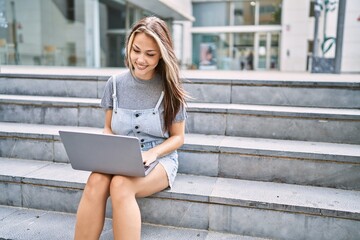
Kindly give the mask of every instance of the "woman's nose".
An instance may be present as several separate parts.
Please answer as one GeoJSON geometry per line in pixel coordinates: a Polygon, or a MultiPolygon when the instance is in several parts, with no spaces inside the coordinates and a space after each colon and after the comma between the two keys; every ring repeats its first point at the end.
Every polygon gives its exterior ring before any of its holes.
{"type": "Polygon", "coordinates": [[[145,61],[144,55],[142,54],[141,53],[138,57],[137,62],[140,63],[144,63],[145,61]]]}

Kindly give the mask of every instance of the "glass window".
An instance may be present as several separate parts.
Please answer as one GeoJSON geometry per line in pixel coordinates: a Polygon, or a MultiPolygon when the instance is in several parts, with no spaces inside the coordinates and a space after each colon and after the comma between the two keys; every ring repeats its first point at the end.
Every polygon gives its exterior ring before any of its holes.
{"type": "Polygon", "coordinates": [[[254,33],[234,33],[234,53],[232,62],[233,61],[234,62],[232,70],[252,70],[253,68],[253,59],[254,33]]]}
{"type": "Polygon", "coordinates": [[[211,34],[194,34],[193,37],[193,62],[194,68],[199,69],[217,69],[218,67],[218,58],[220,43],[220,39],[219,34],[215,33],[211,34]]]}
{"type": "Polygon", "coordinates": [[[280,37],[279,33],[274,33],[272,34],[271,35],[271,42],[270,55],[271,53],[270,60],[270,69],[279,69],[279,35],[280,37]]]}
{"type": "Polygon", "coordinates": [[[281,12],[282,8],[281,6],[282,0],[261,0],[256,4],[259,4],[259,24],[262,25],[277,25],[281,24],[281,12]]]}
{"type": "Polygon", "coordinates": [[[254,1],[235,1],[234,4],[234,10],[233,14],[234,18],[234,24],[232,25],[254,25],[255,23],[255,6],[254,1]]]}
{"type": "Polygon", "coordinates": [[[262,33],[260,34],[259,35],[259,40],[258,57],[258,63],[257,68],[260,69],[266,69],[267,51],[267,35],[266,33],[262,33]]]}
{"type": "Polygon", "coordinates": [[[229,3],[227,2],[196,2],[194,3],[193,4],[193,15],[196,19],[194,23],[193,24],[194,27],[205,26],[224,26],[229,25],[229,13],[228,15],[229,9],[229,3]]]}
{"type": "Polygon", "coordinates": [[[235,25],[235,26],[260,24],[261,25],[277,25],[281,24],[281,18],[282,0],[233,0],[235,1],[193,2],[193,14],[196,20],[192,25],[196,27],[205,26],[224,26],[235,25]]]}
{"type": "Polygon", "coordinates": [[[193,34],[193,66],[197,69],[209,70],[213,69],[228,70],[246,70],[244,69],[253,70],[253,55],[254,33],[214,33],[210,34],[193,34]]]}
{"type": "Polygon", "coordinates": [[[108,25],[108,29],[125,29],[126,25],[126,6],[121,4],[118,5],[121,7],[116,7],[116,8],[109,6],[107,8],[108,25]]]}
{"type": "Polygon", "coordinates": [[[315,15],[315,1],[313,0],[311,0],[310,4],[309,15],[310,17],[314,17],[315,15]]]}
{"type": "Polygon", "coordinates": [[[7,24],[0,25],[0,63],[5,64],[34,65],[85,66],[85,27],[84,0],[78,0],[74,1],[70,0],[56,1],[41,0],[25,4],[24,1],[14,0],[0,0],[1,8],[1,13],[7,24]]]}

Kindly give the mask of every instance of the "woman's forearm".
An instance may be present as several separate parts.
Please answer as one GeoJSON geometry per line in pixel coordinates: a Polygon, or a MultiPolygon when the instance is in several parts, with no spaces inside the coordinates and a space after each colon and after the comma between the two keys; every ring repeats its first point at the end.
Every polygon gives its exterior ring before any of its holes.
{"type": "Polygon", "coordinates": [[[182,146],[184,142],[184,136],[179,135],[175,135],[170,137],[161,144],[160,144],[153,148],[148,151],[150,151],[156,154],[158,158],[166,155],[176,150],[182,146]]]}

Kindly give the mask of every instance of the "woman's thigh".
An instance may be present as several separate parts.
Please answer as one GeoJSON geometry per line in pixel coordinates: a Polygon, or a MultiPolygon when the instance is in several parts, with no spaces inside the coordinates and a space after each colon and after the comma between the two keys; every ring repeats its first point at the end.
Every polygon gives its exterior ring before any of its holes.
{"type": "MultiPolygon", "coordinates": [[[[161,191],[169,186],[168,180],[166,172],[164,168],[161,164],[157,164],[157,166],[145,177],[130,177],[118,176],[114,176],[112,180],[112,185],[113,181],[117,181],[122,183],[123,187],[127,187],[130,188],[129,191],[134,193],[136,197],[146,197],[151,195],[157,192],[161,191]]],[[[113,186],[115,186],[118,184],[114,184],[113,186]]],[[[111,190],[116,190],[115,188],[111,190]]]]}

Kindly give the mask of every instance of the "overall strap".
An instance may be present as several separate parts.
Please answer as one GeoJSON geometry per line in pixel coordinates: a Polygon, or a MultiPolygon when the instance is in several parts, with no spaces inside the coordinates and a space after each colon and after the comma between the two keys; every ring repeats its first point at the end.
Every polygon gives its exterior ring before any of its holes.
{"type": "Polygon", "coordinates": [[[113,96],[112,94],[113,102],[113,110],[116,115],[117,111],[117,99],[116,84],[116,80],[115,75],[112,76],[113,82],[113,96]]]}
{"type": "Polygon", "coordinates": [[[162,90],[161,95],[154,109],[154,111],[158,111],[158,109],[163,99],[164,95],[164,90],[163,92],[162,90]]]}

